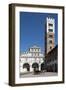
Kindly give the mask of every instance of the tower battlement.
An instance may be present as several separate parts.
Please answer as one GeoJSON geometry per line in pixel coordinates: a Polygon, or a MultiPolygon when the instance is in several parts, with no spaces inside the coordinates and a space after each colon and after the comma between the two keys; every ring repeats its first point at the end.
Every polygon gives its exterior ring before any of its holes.
{"type": "Polygon", "coordinates": [[[54,18],[47,17],[47,21],[49,22],[53,22],[54,24],[55,20],[54,18]]]}

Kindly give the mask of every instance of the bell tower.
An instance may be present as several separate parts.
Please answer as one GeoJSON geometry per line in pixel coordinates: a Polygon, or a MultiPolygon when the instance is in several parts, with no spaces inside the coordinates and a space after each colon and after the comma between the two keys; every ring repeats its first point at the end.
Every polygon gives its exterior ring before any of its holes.
{"type": "Polygon", "coordinates": [[[56,19],[47,17],[46,19],[45,32],[45,55],[53,49],[55,45],[55,36],[54,38],[55,32],[55,20],[56,19]]]}

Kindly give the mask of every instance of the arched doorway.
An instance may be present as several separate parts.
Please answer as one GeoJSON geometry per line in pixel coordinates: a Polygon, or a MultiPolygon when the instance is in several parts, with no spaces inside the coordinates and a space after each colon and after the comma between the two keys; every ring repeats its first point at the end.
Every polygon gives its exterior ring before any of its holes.
{"type": "Polygon", "coordinates": [[[45,70],[45,64],[43,62],[41,65],[41,69],[42,71],[45,70]]]}
{"type": "Polygon", "coordinates": [[[34,67],[34,71],[39,70],[39,66],[38,63],[33,63],[32,66],[33,69],[34,67]]]}
{"type": "Polygon", "coordinates": [[[28,72],[29,70],[30,72],[30,65],[28,63],[24,63],[26,64],[23,64],[23,68],[26,68],[28,72]]]}

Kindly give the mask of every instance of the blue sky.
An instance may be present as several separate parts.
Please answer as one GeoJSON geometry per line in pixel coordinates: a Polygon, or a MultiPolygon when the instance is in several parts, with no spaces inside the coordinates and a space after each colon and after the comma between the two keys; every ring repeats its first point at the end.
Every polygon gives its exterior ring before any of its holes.
{"type": "Polygon", "coordinates": [[[20,12],[20,52],[23,52],[28,51],[28,48],[34,46],[32,45],[36,45],[40,47],[43,53],[45,49],[45,38],[44,40],[45,33],[45,29],[46,17],[50,17],[55,19],[55,45],[58,44],[58,40],[57,42],[58,38],[58,15],[57,14],[49,13],[41,13],[27,12],[20,12]]]}

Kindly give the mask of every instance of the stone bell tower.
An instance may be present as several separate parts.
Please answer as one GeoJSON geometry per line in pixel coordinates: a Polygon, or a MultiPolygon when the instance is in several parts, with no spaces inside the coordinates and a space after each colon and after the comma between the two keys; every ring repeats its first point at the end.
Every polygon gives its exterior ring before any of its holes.
{"type": "Polygon", "coordinates": [[[45,55],[53,49],[55,45],[55,36],[54,38],[55,34],[55,19],[48,17],[46,19],[45,32],[45,55]]]}

